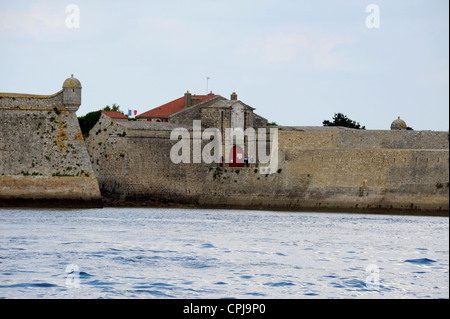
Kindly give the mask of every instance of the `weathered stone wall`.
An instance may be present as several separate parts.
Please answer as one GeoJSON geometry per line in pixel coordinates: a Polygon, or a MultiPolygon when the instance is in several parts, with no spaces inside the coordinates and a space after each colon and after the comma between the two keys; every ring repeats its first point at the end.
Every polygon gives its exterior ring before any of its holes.
{"type": "Polygon", "coordinates": [[[99,206],[101,199],[97,180],[92,167],[79,126],[76,114],[68,112],[62,103],[62,93],[60,92],[52,96],[40,96],[13,94],[0,94],[0,205],[25,205],[33,201],[68,203],[99,206]]]}
{"type": "Polygon", "coordinates": [[[202,103],[197,104],[174,114],[169,117],[169,122],[171,123],[188,125],[192,125],[193,120],[201,120],[201,107],[209,106],[220,101],[226,100],[221,96],[217,96],[213,98],[206,101],[202,103]]]}
{"type": "Polygon", "coordinates": [[[170,161],[169,153],[176,141],[170,141],[170,125],[136,125],[130,122],[126,125],[118,123],[95,129],[100,133],[88,141],[93,163],[103,194],[111,201],[136,204],[176,203],[215,207],[269,209],[350,211],[367,212],[435,214],[448,215],[449,205],[448,196],[449,156],[446,132],[414,132],[404,131],[400,134],[387,131],[360,131],[331,128],[302,129],[284,128],[279,131],[279,170],[274,174],[262,175],[255,166],[241,168],[219,167],[215,164],[175,164],[170,161]],[[92,151],[91,147],[104,147],[92,151]],[[354,142],[354,147],[350,142],[351,138],[354,142]]]}
{"type": "Polygon", "coordinates": [[[215,108],[204,108],[200,110],[201,114],[202,124],[204,127],[211,128],[216,128],[220,130],[221,130],[225,127],[229,127],[229,123],[231,122],[231,119],[229,110],[225,110],[217,107],[215,108]],[[226,123],[228,123],[228,126],[226,126],[226,123]]]}
{"type": "Polygon", "coordinates": [[[3,110],[31,110],[50,111],[55,108],[60,109],[64,109],[63,102],[63,96],[62,91],[55,94],[47,96],[45,95],[18,94],[12,93],[0,93],[0,108],[3,110]]]}
{"type": "Polygon", "coordinates": [[[337,148],[360,149],[449,149],[448,133],[435,131],[407,131],[373,130],[361,130],[333,127],[326,128],[322,127],[312,128],[302,128],[280,127],[279,134],[281,143],[290,149],[332,149],[337,148]]]}
{"type": "MultiPolygon", "coordinates": [[[[102,114],[95,126],[91,130],[87,139],[86,138],[87,149],[91,159],[92,166],[99,183],[100,187],[103,191],[107,191],[108,187],[115,189],[116,185],[122,185],[126,178],[129,167],[127,150],[126,146],[127,140],[127,122],[114,120],[103,114],[102,114]]],[[[153,122],[134,122],[133,125],[141,125],[153,122]]],[[[163,123],[154,123],[158,125],[163,123]]]]}
{"type": "Polygon", "coordinates": [[[232,125],[233,111],[234,105],[242,106],[242,114],[240,114],[242,125],[240,126],[245,129],[251,127],[266,127],[267,120],[260,116],[254,113],[252,109],[239,101],[229,101],[225,100],[217,103],[212,107],[202,107],[200,110],[200,117],[202,121],[202,126],[206,128],[217,128],[220,130],[227,128],[231,128],[233,124],[232,125]]]}
{"type": "Polygon", "coordinates": [[[262,127],[266,127],[268,122],[268,120],[263,117],[259,115],[254,113],[254,126],[255,128],[262,127]]]}

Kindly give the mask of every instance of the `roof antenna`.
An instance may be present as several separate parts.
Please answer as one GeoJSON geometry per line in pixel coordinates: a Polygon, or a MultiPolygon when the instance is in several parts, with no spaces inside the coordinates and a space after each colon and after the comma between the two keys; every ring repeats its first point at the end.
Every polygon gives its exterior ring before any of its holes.
{"type": "Polygon", "coordinates": [[[206,83],[206,94],[208,94],[209,90],[209,80],[212,78],[208,77],[207,76],[206,83]]]}

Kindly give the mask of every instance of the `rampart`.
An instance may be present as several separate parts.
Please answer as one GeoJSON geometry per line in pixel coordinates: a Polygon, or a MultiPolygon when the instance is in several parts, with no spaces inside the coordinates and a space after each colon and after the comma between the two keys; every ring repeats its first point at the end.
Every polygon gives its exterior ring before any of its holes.
{"type": "Polygon", "coordinates": [[[36,206],[40,205],[69,207],[74,206],[101,206],[101,197],[97,180],[92,168],[83,137],[80,130],[75,112],[70,112],[63,102],[64,91],[49,96],[22,94],[0,93],[0,206],[36,206]]]}
{"type": "Polygon", "coordinates": [[[203,207],[262,209],[331,211],[449,215],[449,156],[447,132],[416,131],[373,131],[317,127],[279,127],[279,163],[277,172],[273,174],[260,174],[257,166],[243,167],[221,167],[216,164],[173,164],[169,156],[171,148],[177,141],[170,141],[170,133],[175,126],[168,123],[118,122],[105,119],[94,126],[88,141],[88,149],[95,172],[98,178],[101,191],[109,204],[121,205],[191,205],[203,207]]]}

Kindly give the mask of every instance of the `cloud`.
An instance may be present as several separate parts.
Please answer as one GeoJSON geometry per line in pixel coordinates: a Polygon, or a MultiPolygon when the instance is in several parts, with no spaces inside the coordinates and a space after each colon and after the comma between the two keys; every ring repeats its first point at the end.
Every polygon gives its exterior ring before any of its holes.
{"type": "Polygon", "coordinates": [[[145,34],[146,40],[180,51],[186,50],[209,41],[213,38],[210,32],[200,28],[179,19],[160,16],[155,16],[151,17],[140,18],[139,24],[140,34],[145,34]]]}
{"type": "Polygon", "coordinates": [[[251,48],[258,48],[258,50],[253,50],[253,54],[257,54],[261,63],[265,65],[283,67],[318,70],[325,71],[345,68],[346,58],[339,50],[340,45],[351,43],[351,39],[315,30],[308,29],[297,25],[292,26],[281,26],[267,33],[253,38],[258,39],[251,44],[251,48]]]}
{"type": "Polygon", "coordinates": [[[55,6],[51,6],[45,3],[36,3],[29,7],[28,11],[7,10],[0,13],[0,35],[19,36],[27,36],[35,38],[44,35],[59,33],[62,33],[65,29],[65,20],[66,18],[65,7],[55,6]],[[61,9],[58,12],[57,9],[61,9]]]}

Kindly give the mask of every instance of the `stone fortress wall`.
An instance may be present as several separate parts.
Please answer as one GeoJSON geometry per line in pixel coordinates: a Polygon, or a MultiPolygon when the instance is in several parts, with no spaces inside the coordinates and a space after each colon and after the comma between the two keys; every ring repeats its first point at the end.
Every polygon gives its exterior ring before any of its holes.
{"type": "MultiPolygon", "coordinates": [[[[238,101],[236,96],[229,101],[221,97],[171,116],[171,123],[115,120],[103,114],[92,130],[85,144],[75,113],[81,103],[81,83],[72,77],[64,82],[62,91],[50,96],[0,93],[0,206],[15,206],[58,203],[68,206],[99,206],[103,197],[105,205],[192,205],[196,207],[331,211],[449,215],[449,151],[448,132],[412,131],[404,129],[399,119],[402,130],[383,131],[350,129],[335,127],[278,127],[278,166],[273,174],[261,174],[258,165],[253,163],[248,167],[232,167],[203,163],[173,163],[170,158],[170,150],[178,142],[170,139],[171,131],[180,126],[188,129],[193,137],[192,119],[201,119],[206,128],[216,125],[222,129],[232,126],[253,127],[265,126],[267,120],[253,113],[254,109],[238,101]]],[[[208,144],[210,140],[201,140],[202,147],[208,144]]]]}
{"type": "Polygon", "coordinates": [[[279,127],[279,163],[277,172],[273,174],[260,174],[256,167],[220,167],[216,164],[173,164],[169,157],[171,148],[177,141],[170,141],[170,133],[176,126],[169,123],[118,122],[105,118],[92,129],[89,139],[88,148],[102,193],[110,203],[139,205],[158,204],[189,204],[204,207],[297,210],[341,211],[448,215],[449,207],[449,157],[447,132],[415,131],[372,131],[325,127],[279,127]]]}
{"type": "Polygon", "coordinates": [[[62,90],[56,94],[47,96],[43,95],[0,93],[0,206],[62,205],[67,206],[101,206],[101,197],[97,180],[92,168],[83,137],[81,133],[75,112],[81,103],[81,86],[78,81],[72,77],[65,82],[62,90]]]}

